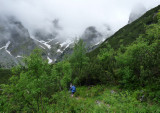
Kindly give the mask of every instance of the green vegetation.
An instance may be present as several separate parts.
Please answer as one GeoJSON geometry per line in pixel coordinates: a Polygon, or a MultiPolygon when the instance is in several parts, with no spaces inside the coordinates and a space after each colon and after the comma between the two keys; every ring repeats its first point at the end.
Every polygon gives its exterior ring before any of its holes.
{"type": "Polygon", "coordinates": [[[56,64],[52,69],[47,60],[43,60],[41,56],[41,51],[37,50],[35,50],[29,57],[25,59],[25,67],[19,66],[16,67],[12,69],[13,75],[9,81],[11,83],[4,85],[3,83],[1,86],[3,90],[2,95],[0,100],[1,110],[7,112],[15,112],[13,111],[19,112],[23,111],[34,112],[46,112],[46,105],[48,105],[49,100],[54,92],[65,90],[65,89],[67,85],[70,81],[71,72],[70,69],[70,64],[67,62],[61,62],[56,64]]]}
{"type": "Polygon", "coordinates": [[[8,78],[11,77],[11,71],[8,69],[1,69],[0,67],[0,77],[1,81],[0,79],[0,84],[3,84],[8,82],[8,78]]]}
{"type": "Polygon", "coordinates": [[[73,82],[72,80],[73,83],[78,85],[79,83],[80,85],[82,80],[85,76],[84,77],[86,69],[88,66],[88,62],[89,58],[86,56],[86,52],[85,45],[83,41],[84,40],[79,40],[79,41],[75,43],[74,50],[74,51],[69,60],[70,61],[72,70],[73,70],[72,74],[72,78],[73,82]]]}
{"type": "Polygon", "coordinates": [[[100,85],[96,86],[80,87],[77,89],[77,93],[75,93],[75,97],[71,98],[69,94],[65,92],[59,92],[52,97],[53,104],[48,108],[50,108],[49,112],[75,112],[96,113],[115,112],[121,113],[122,112],[134,113],[137,112],[151,112],[155,113],[156,112],[160,112],[160,108],[158,105],[150,103],[146,103],[142,102],[143,94],[143,90],[140,91],[138,90],[135,91],[121,90],[119,88],[111,86],[103,86],[100,85]]]}
{"type": "Polygon", "coordinates": [[[146,13],[141,17],[135,21],[130,24],[127,25],[122,28],[118,31],[112,36],[107,39],[96,49],[87,55],[91,57],[96,57],[100,51],[101,49],[106,48],[108,44],[110,44],[112,48],[117,50],[121,45],[127,46],[128,45],[129,45],[135,41],[141,34],[145,34],[146,25],[147,26],[153,24],[157,24],[158,20],[157,15],[157,13],[160,9],[160,5],[152,9],[146,13]]]}
{"type": "Polygon", "coordinates": [[[0,88],[3,90],[0,96],[0,111],[3,112],[64,112],[113,112],[160,112],[160,69],[160,19],[160,13],[157,12],[160,6],[150,11],[138,20],[127,26],[126,26],[110,38],[108,39],[108,43],[104,42],[98,49],[86,55],[85,45],[81,39],[75,43],[73,54],[64,60],[53,65],[49,65],[47,60],[45,60],[41,57],[42,52],[39,50],[35,50],[30,56],[25,59],[25,66],[17,66],[12,69],[12,76],[9,80],[8,84],[1,84],[0,88]],[[72,99],[69,92],[68,93],[69,85],[72,81],[77,87],[77,91],[72,99]],[[142,28],[144,32],[140,32],[142,28]],[[139,28],[137,32],[137,27],[139,28]]]}

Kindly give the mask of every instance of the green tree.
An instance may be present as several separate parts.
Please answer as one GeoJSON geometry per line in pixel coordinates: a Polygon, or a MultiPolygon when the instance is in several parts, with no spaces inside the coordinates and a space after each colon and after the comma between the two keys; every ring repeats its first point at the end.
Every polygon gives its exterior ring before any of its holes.
{"type": "Polygon", "coordinates": [[[24,111],[33,112],[45,112],[46,109],[45,104],[46,104],[50,94],[53,84],[50,74],[50,67],[47,60],[44,60],[42,59],[40,50],[35,50],[30,56],[25,59],[25,68],[22,69],[20,66],[16,68],[13,69],[14,73],[19,72],[20,72],[20,75],[16,74],[11,77],[10,80],[10,84],[6,85],[2,85],[3,92],[2,93],[4,98],[2,103],[5,108],[4,107],[4,112],[26,112],[24,111]]]}
{"type": "Polygon", "coordinates": [[[81,84],[82,79],[83,79],[85,74],[85,70],[88,64],[89,59],[86,55],[86,50],[85,45],[83,41],[84,40],[79,39],[81,40],[78,40],[78,42],[75,42],[74,49],[74,50],[71,56],[69,61],[70,61],[73,72],[72,70],[72,81],[77,84],[81,84]]]}
{"type": "Polygon", "coordinates": [[[71,81],[71,76],[72,72],[70,63],[67,61],[62,61],[60,62],[56,64],[55,63],[52,69],[52,78],[54,83],[53,86],[55,91],[61,91],[66,89],[69,85],[71,81]]]}
{"type": "Polygon", "coordinates": [[[108,44],[106,48],[101,50],[100,51],[99,56],[98,54],[98,59],[101,65],[103,71],[105,71],[105,77],[102,78],[105,78],[106,82],[115,82],[116,77],[114,73],[115,63],[115,52],[113,48],[110,48],[112,47],[108,44]]]}

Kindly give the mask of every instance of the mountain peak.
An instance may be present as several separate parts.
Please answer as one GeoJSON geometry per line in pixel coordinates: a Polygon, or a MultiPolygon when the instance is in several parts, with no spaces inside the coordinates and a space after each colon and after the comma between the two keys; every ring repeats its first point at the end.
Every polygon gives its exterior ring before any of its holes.
{"type": "Polygon", "coordinates": [[[140,4],[137,4],[132,10],[130,14],[128,24],[132,23],[134,21],[143,15],[147,10],[144,5],[140,4]]]}

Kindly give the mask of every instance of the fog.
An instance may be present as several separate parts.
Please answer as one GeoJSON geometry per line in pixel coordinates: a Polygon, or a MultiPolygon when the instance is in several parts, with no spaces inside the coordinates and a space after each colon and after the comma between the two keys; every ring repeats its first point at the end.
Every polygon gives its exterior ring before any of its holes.
{"type": "Polygon", "coordinates": [[[97,30],[104,33],[107,27],[107,30],[109,25],[113,33],[128,23],[129,16],[131,12],[137,4],[141,4],[148,10],[160,4],[160,0],[0,0],[0,15],[7,16],[13,16],[17,18],[29,31],[31,35],[38,29],[45,30],[43,31],[49,32],[53,32],[53,29],[60,34],[60,37],[65,38],[73,38],[77,36],[81,36],[87,27],[91,26],[95,26],[97,30]],[[56,26],[54,25],[53,27],[53,22],[55,19],[59,20],[56,26]]]}

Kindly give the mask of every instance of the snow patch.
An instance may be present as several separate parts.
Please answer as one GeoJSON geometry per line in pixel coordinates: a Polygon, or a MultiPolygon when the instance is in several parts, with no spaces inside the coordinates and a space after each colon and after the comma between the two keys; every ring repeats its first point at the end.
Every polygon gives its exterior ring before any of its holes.
{"type": "Polygon", "coordinates": [[[7,50],[7,49],[11,42],[9,41],[8,41],[5,46],[1,47],[0,50],[4,48],[8,54],[10,54],[12,57],[12,53],[11,55],[10,51],[7,50]]]}
{"type": "Polygon", "coordinates": [[[69,45],[68,43],[64,50],[69,47],[70,43],[69,45]]]}
{"type": "Polygon", "coordinates": [[[70,45],[71,44],[74,42],[70,40],[68,40],[60,44],[61,48],[62,47],[66,46],[63,50],[67,49],[70,45]]]}
{"type": "Polygon", "coordinates": [[[59,49],[57,51],[58,52],[62,53],[64,52],[59,49]]]}
{"type": "Polygon", "coordinates": [[[47,44],[49,43],[54,40],[56,39],[50,39],[49,41],[45,42],[44,40],[40,40],[40,41],[35,38],[33,37],[35,36],[31,36],[32,39],[39,42],[40,43],[44,45],[49,49],[51,49],[51,45],[47,44]]]}
{"type": "Polygon", "coordinates": [[[9,41],[8,41],[5,47],[5,49],[7,49],[11,42],[9,41]]]}
{"type": "Polygon", "coordinates": [[[64,42],[59,45],[62,47],[68,43],[66,42],[64,42]]]}
{"type": "Polygon", "coordinates": [[[9,52],[11,51],[6,50],[6,52],[12,56],[13,55],[9,52]]]}
{"type": "Polygon", "coordinates": [[[51,45],[47,44],[54,40],[56,39],[51,39],[47,42],[46,42],[43,40],[40,41],[41,43],[45,45],[48,49],[51,49],[51,45]]]}
{"type": "Polygon", "coordinates": [[[9,55],[10,54],[12,57],[12,53],[11,55],[10,51],[7,50],[7,49],[11,42],[9,41],[8,41],[5,47],[5,49],[9,55]]]}
{"type": "Polygon", "coordinates": [[[99,42],[94,45],[99,45],[102,41],[99,42]]]}
{"type": "Polygon", "coordinates": [[[54,43],[56,44],[60,43],[58,42],[54,43]]]}
{"type": "Polygon", "coordinates": [[[8,41],[5,46],[1,47],[0,50],[4,48],[5,48],[5,51],[7,49],[11,42],[9,41],[8,41]]]}
{"type": "Polygon", "coordinates": [[[51,59],[47,56],[48,62],[49,64],[52,63],[53,60],[51,59]]]}
{"type": "Polygon", "coordinates": [[[41,48],[45,49],[43,46],[39,45],[41,48]]]}
{"type": "Polygon", "coordinates": [[[68,48],[70,45],[71,44],[74,42],[69,42],[65,48],[64,49],[64,50],[68,48]]]}
{"type": "Polygon", "coordinates": [[[4,46],[0,48],[0,50],[6,47],[4,46]]]}
{"type": "Polygon", "coordinates": [[[69,45],[73,42],[70,40],[68,40],[60,44],[61,48],[62,47],[65,45],[69,46],[68,45],[69,43],[69,45]]]}
{"type": "Polygon", "coordinates": [[[105,41],[105,38],[101,39],[103,40],[97,42],[95,45],[99,45],[101,43],[105,41]]]}
{"type": "Polygon", "coordinates": [[[51,49],[51,45],[47,44],[50,42],[46,42],[42,40],[40,41],[38,41],[47,47],[49,49],[51,49]]]}
{"type": "Polygon", "coordinates": [[[21,58],[19,57],[23,58],[23,57],[19,55],[15,58],[21,58]]]}

